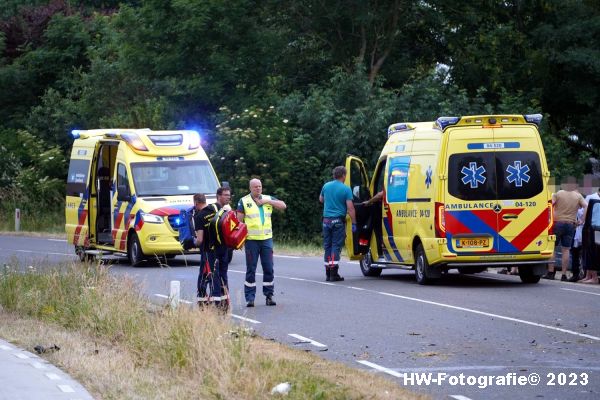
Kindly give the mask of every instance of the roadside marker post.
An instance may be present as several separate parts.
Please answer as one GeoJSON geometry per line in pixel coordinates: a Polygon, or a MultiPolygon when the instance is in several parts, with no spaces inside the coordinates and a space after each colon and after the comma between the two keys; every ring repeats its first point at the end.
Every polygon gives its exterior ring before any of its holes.
{"type": "Polygon", "coordinates": [[[177,308],[178,305],[180,300],[180,281],[175,280],[170,282],[170,296],[169,294],[170,304],[171,308],[173,309],[177,308]]]}
{"type": "Polygon", "coordinates": [[[18,232],[20,231],[21,213],[19,208],[15,209],[15,231],[18,232]]]}

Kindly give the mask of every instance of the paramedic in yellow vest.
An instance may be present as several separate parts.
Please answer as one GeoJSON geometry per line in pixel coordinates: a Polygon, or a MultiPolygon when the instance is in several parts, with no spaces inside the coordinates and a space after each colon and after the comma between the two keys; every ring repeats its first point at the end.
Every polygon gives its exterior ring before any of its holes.
{"type": "Polygon", "coordinates": [[[247,307],[253,307],[256,293],[256,286],[255,275],[259,256],[263,271],[263,293],[266,298],[266,306],[273,306],[277,305],[273,299],[274,291],[273,248],[271,215],[273,209],[285,210],[287,206],[284,202],[272,196],[262,195],[262,185],[260,179],[252,179],[249,183],[250,193],[240,200],[237,207],[237,213],[238,219],[247,225],[248,235],[245,245],[246,261],[246,276],[244,286],[245,299],[247,307]]]}

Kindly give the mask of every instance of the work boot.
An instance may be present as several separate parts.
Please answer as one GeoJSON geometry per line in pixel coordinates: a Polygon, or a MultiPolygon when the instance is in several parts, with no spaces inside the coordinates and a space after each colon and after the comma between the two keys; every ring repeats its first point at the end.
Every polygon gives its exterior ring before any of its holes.
{"type": "Polygon", "coordinates": [[[267,296],[266,299],[266,305],[269,306],[276,306],[276,302],[272,299],[272,296],[267,296]]]}
{"type": "Polygon", "coordinates": [[[339,268],[338,266],[331,268],[330,277],[330,281],[344,281],[344,277],[340,276],[338,272],[339,268]]]}
{"type": "Polygon", "coordinates": [[[552,272],[548,272],[543,276],[542,277],[543,279],[554,280],[555,278],[555,273],[553,270],[552,272]]]}
{"type": "Polygon", "coordinates": [[[254,302],[253,300],[249,300],[248,302],[247,300],[246,307],[254,307],[254,302]]]}
{"type": "Polygon", "coordinates": [[[329,267],[325,267],[326,273],[326,281],[330,281],[331,279],[331,271],[329,267]]]}

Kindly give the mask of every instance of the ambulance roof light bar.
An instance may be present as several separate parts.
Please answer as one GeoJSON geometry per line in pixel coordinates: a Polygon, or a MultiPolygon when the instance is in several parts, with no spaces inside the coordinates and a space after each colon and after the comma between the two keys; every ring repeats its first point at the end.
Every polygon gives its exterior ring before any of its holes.
{"type": "Polygon", "coordinates": [[[407,123],[397,123],[389,126],[388,131],[388,137],[398,132],[411,130],[415,129],[415,127],[407,123]]]}

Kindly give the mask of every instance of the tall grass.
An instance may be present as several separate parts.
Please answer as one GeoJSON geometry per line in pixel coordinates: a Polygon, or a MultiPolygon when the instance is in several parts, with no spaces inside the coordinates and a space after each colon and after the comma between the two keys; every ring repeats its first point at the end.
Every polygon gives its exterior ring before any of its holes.
{"type": "MultiPolygon", "coordinates": [[[[70,333],[69,346],[82,348],[76,361],[64,361],[83,384],[100,398],[110,399],[163,398],[194,399],[259,399],[270,397],[270,389],[282,381],[292,382],[292,390],[287,397],[293,399],[407,398],[411,396],[391,383],[364,373],[262,340],[242,326],[231,324],[228,318],[212,309],[200,310],[182,306],[175,310],[150,306],[132,281],[124,277],[114,278],[104,267],[95,265],[63,264],[23,270],[19,266],[5,267],[0,271],[0,319],[8,314],[31,318],[42,324],[49,333],[53,325],[70,333]],[[87,350],[90,342],[112,356],[103,359],[87,350]]],[[[7,324],[3,323],[0,329],[1,334],[7,324]]]]}
{"type": "MultiPolygon", "coordinates": [[[[38,209],[25,208],[21,210],[21,231],[32,232],[64,233],[65,220],[64,209],[56,209],[56,207],[49,207],[48,205],[40,204],[38,209]]],[[[20,206],[3,204],[0,210],[0,231],[15,231],[15,209],[20,206]]]]}

